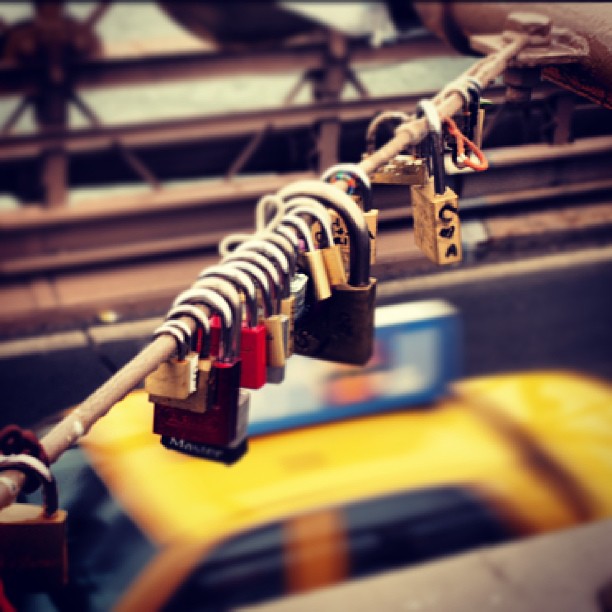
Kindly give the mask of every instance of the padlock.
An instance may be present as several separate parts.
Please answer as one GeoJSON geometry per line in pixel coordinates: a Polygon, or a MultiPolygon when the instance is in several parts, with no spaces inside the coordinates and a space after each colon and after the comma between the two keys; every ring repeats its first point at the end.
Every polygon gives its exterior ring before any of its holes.
{"type": "Polygon", "coordinates": [[[333,232],[331,226],[330,211],[323,206],[320,202],[312,198],[298,197],[290,200],[285,207],[286,211],[298,215],[304,215],[311,220],[313,240],[322,253],[326,272],[330,286],[346,283],[347,277],[339,245],[334,244],[333,232]]]}
{"type": "Polygon", "coordinates": [[[196,390],[184,399],[179,399],[169,396],[149,394],[149,400],[154,404],[161,404],[176,408],[202,413],[207,409],[208,388],[212,359],[210,355],[210,324],[208,318],[201,309],[191,304],[182,304],[172,308],[166,315],[166,319],[172,319],[177,317],[186,316],[192,319],[196,324],[196,333],[193,337],[197,337],[199,346],[191,346],[198,355],[198,365],[196,390]]]}
{"type": "MultiPolygon", "coordinates": [[[[239,269],[227,264],[215,265],[201,271],[199,279],[214,277],[222,278],[231,283],[242,292],[242,296],[246,304],[246,316],[242,322],[240,341],[240,355],[242,362],[240,386],[252,389],[259,389],[266,383],[266,331],[264,325],[259,324],[257,296],[256,288],[250,277],[239,269]]],[[[219,324],[215,319],[213,328],[219,324]]],[[[216,354],[214,348],[212,354],[216,354]]]]}
{"type": "Polygon", "coordinates": [[[240,376],[241,362],[237,354],[237,332],[236,328],[240,329],[241,319],[233,317],[232,313],[236,311],[236,304],[230,304],[211,288],[190,288],[175,299],[175,305],[182,303],[207,303],[211,293],[226,306],[215,309],[221,318],[221,339],[218,358],[213,362],[209,378],[210,382],[208,390],[208,409],[203,413],[192,413],[160,404],[155,406],[154,421],[154,432],[161,434],[161,443],[168,448],[227,464],[235,463],[247,450],[246,429],[248,422],[249,396],[247,392],[240,392],[240,376]]]}
{"type": "Polygon", "coordinates": [[[229,263],[239,262],[243,259],[253,264],[266,272],[268,283],[265,287],[261,285],[262,297],[263,323],[266,328],[266,379],[267,383],[280,384],[284,379],[285,373],[286,351],[285,346],[289,322],[288,317],[280,312],[280,307],[282,295],[283,278],[288,276],[288,272],[283,271],[282,263],[288,262],[280,250],[272,245],[267,245],[264,241],[264,247],[260,245],[253,247],[261,250],[266,246],[272,246],[272,250],[266,252],[277,263],[278,269],[272,262],[259,252],[253,252],[247,249],[243,249],[228,254],[222,262],[229,263]],[[280,255],[280,260],[275,259],[280,255]]]}
{"type": "Polygon", "coordinates": [[[397,155],[388,162],[374,171],[371,175],[372,184],[403,185],[421,185],[427,181],[427,173],[424,159],[411,154],[404,153],[397,155]]]}
{"type": "MultiPolygon", "coordinates": [[[[201,320],[198,314],[199,309],[192,311],[189,307],[196,308],[195,304],[206,306],[210,309],[221,314],[224,320],[231,320],[232,312],[227,302],[215,292],[209,289],[192,289],[179,294],[167,316],[186,314],[195,318],[199,326],[206,331],[201,343],[198,363],[199,367],[196,391],[187,398],[183,400],[156,395],[149,395],[150,399],[154,404],[154,432],[164,436],[163,426],[160,430],[157,415],[162,407],[178,412],[183,411],[187,413],[182,420],[186,424],[182,435],[189,436],[189,418],[197,418],[196,413],[203,413],[208,409],[210,392],[212,361],[210,357],[210,325],[205,315],[201,320]]],[[[170,320],[156,330],[155,335],[166,333],[172,334],[177,342],[177,348],[179,355],[186,350],[185,346],[186,338],[174,325],[178,322],[170,320]]]]}
{"type": "MultiPolygon", "coordinates": [[[[358,164],[336,164],[321,175],[321,180],[332,183],[340,181],[346,182],[349,186],[348,193],[361,208],[367,225],[370,238],[370,265],[374,265],[376,258],[376,244],[378,213],[378,209],[373,208],[373,201],[370,178],[358,164]]],[[[344,240],[342,248],[345,268],[348,272],[350,246],[349,241],[344,240]]],[[[336,213],[332,215],[332,224],[342,224],[342,236],[348,237],[349,235],[341,217],[336,213]]]]}
{"type": "Polygon", "coordinates": [[[184,414],[160,405],[155,415],[157,428],[164,428],[163,445],[196,455],[194,444],[198,449],[198,455],[225,463],[233,463],[246,452],[246,422],[248,422],[249,396],[247,392],[240,394],[240,377],[241,363],[236,344],[236,327],[240,330],[241,320],[228,319],[222,315],[222,339],[218,358],[214,361],[211,369],[209,393],[209,409],[203,414],[191,415],[187,424],[184,414]],[[188,426],[188,435],[180,434],[188,426]]]}
{"type": "Polygon", "coordinates": [[[0,510],[0,576],[7,586],[30,591],[52,590],[65,585],[67,581],[67,569],[66,526],[67,512],[58,508],[58,496],[56,483],[50,469],[40,460],[30,455],[0,455],[0,471],[15,470],[34,476],[39,479],[43,487],[43,507],[30,504],[15,503],[0,510]]]}
{"type": "Polygon", "coordinates": [[[297,196],[309,196],[318,199],[341,215],[351,238],[350,265],[348,284],[335,286],[329,299],[315,304],[313,308],[296,322],[295,339],[295,353],[324,360],[361,365],[366,363],[372,354],[374,329],[374,307],[376,288],[376,279],[370,277],[370,241],[366,224],[359,208],[348,195],[332,185],[319,181],[305,180],[290,184],[277,194],[286,201],[297,196]]]}
{"type": "MultiPolygon", "coordinates": [[[[239,389],[237,421],[235,427],[235,437],[230,443],[226,444],[205,443],[172,435],[165,435],[161,437],[161,443],[167,448],[197,457],[231,465],[244,456],[248,450],[248,440],[247,433],[250,404],[250,396],[247,391],[239,389]]],[[[199,437],[207,439],[223,439],[221,434],[227,427],[227,421],[221,412],[215,412],[209,411],[206,421],[197,424],[194,429],[199,437]]],[[[176,420],[176,415],[172,415],[162,411],[160,418],[168,418],[164,425],[168,428],[168,423],[177,424],[179,431],[183,429],[184,425],[176,420]]]]}
{"type": "MultiPolygon", "coordinates": [[[[403,185],[424,184],[427,178],[426,169],[422,158],[405,152],[399,154],[382,166],[376,169],[370,176],[371,184],[403,185]]],[[[399,125],[410,120],[409,114],[399,111],[387,111],[376,116],[368,127],[366,138],[366,151],[363,155],[364,160],[375,152],[377,131],[381,126],[392,121],[399,125]]]]}
{"type": "MultiPolygon", "coordinates": [[[[300,268],[305,270],[310,279],[314,297],[318,302],[327,299],[331,296],[331,290],[323,256],[322,251],[315,248],[314,242],[309,227],[302,219],[295,215],[289,213],[284,215],[280,225],[288,225],[292,227],[301,235],[305,245],[305,251],[301,253],[298,259],[298,264],[300,268]]],[[[298,318],[297,311],[302,309],[296,304],[296,318],[298,318]]],[[[296,288],[297,292],[301,288],[296,288]]]]}
{"type": "MultiPolygon", "coordinates": [[[[196,391],[197,385],[198,363],[198,353],[194,351],[185,351],[179,350],[179,354],[162,363],[150,374],[145,379],[145,389],[150,395],[170,397],[179,400],[185,400],[188,396],[196,391]]],[[[183,334],[183,345],[188,349],[192,332],[187,325],[180,321],[166,321],[162,327],[155,331],[155,336],[165,332],[161,329],[173,328],[179,333],[183,334]]]]}
{"type": "Polygon", "coordinates": [[[485,111],[481,106],[481,101],[482,87],[479,81],[474,77],[467,77],[468,84],[466,88],[470,98],[467,110],[466,122],[464,134],[480,149],[482,146],[482,139],[485,111]]]}
{"type": "MultiPolygon", "coordinates": [[[[192,284],[192,288],[196,289],[201,288],[211,288],[227,301],[232,313],[232,320],[242,321],[243,315],[243,309],[240,294],[232,282],[222,278],[209,276],[209,277],[199,278],[196,282],[192,284]]],[[[215,356],[219,355],[220,343],[221,327],[218,316],[211,316],[211,355],[215,356]]],[[[241,340],[240,327],[233,326],[236,337],[233,342],[239,349],[241,340]]]]}
{"type": "Polygon", "coordinates": [[[462,253],[460,223],[458,212],[458,199],[453,190],[446,186],[442,148],[442,132],[440,118],[433,104],[428,101],[421,101],[417,107],[417,112],[424,113],[427,118],[429,129],[427,148],[430,154],[430,164],[433,176],[429,178],[424,186],[411,186],[415,243],[430,260],[439,265],[443,265],[461,261],[462,253]]]}
{"type": "Polygon", "coordinates": [[[285,324],[281,318],[279,322],[286,331],[282,336],[285,343],[284,358],[290,357],[293,352],[293,332],[295,321],[295,298],[291,293],[291,278],[295,272],[296,264],[296,258],[291,243],[279,236],[274,236],[270,233],[263,235],[261,239],[249,240],[237,247],[235,252],[252,249],[257,250],[273,258],[277,265],[281,279],[280,288],[280,301],[278,314],[287,316],[285,324]]]}
{"type": "MultiPolygon", "coordinates": [[[[241,251],[240,253],[232,252],[225,256],[222,263],[240,264],[245,263],[254,265],[259,272],[264,274],[267,280],[267,287],[271,283],[273,287],[280,287],[280,276],[278,271],[274,264],[262,254],[251,251],[241,251]]],[[[261,315],[264,307],[263,302],[263,284],[258,282],[258,307],[261,315]]],[[[274,297],[278,297],[275,293],[274,297]]]]}

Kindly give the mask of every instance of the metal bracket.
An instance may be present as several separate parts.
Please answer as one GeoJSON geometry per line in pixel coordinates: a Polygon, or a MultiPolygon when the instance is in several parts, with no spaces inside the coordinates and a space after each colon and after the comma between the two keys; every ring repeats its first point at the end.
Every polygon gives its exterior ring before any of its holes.
{"type": "Polygon", "coordinates": [[[473,35],[469,37],[471,47],[476,51],[487,54],[501,50],[508,42],[509,34],[518,32],[529,36],[528,45],[510,62],[509,67],[533,67],[564,63],[576,62],[589,54],[589,45],[585,38],[576,34],[570,30],[552,25],[552,21],[548,16],[536,13],[522,12],[513,12],[508,16],[503,32],[499,34],[473,35]]]}

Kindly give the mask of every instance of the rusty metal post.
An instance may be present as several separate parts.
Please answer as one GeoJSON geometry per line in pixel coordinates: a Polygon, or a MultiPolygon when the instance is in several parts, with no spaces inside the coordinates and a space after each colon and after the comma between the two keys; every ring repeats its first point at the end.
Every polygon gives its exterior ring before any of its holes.
{"type": "MultiPolygon", "coordinates": [[[[50,33],[45,46],[44,67],[37,93],[34,98],[35,117],[41,133],[64,132],[68,125],[68,101],[66,93],[65,80],[66,76],[63,64],[63,43],[60,35],[53,37],[52,32],[60,32],[64,8],[61,2],[40,1],[35,3],[36,14],[35,19],[45,24],[46,30],[50,33]]],[[[66,204],[67,198],[68,170],[68,158],[63,145],[54,145],[43,150],[41,157],[40,185],[44,202],[49,207],[60,207],[66,204]]]]}
{"type": "MultiPolygon", "coordinates": [[[[348,54],[348,43],[346,37],[338,32],[332,30],[328,31],[328,46],[325,66],[322,72],[317,75],[313,82],[313,96],[316,102],[330,102],[335,103],[339,101],[346,82],[348,54]]],[[[340,134],[340,122],[338,116],[322,120],[319,125],[317,146],[318,150],[318,171],[322,172],[330,166],[338,163],[338,149],[340,134]]]]}

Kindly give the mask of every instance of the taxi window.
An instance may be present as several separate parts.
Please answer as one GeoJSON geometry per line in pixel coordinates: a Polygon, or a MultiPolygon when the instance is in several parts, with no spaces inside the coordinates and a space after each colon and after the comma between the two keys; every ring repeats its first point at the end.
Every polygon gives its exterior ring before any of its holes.
{"type": "MultiPolygon", "coordinates": [[[[441,487],[405,492],[353,503],[338,508],[345,526],[349,557],[350,579],[413,564],[473,548],[502,542],[513,537],[511,531],[484,501],[468,490],[457,487],[441,487]]],[[[278,522],[240,534],[224,542],[200,563],[167,604],[165,610],[174,612],[192,610],[225,610],[281,597],[287,593],[287,589],[282,522],[278,522]]]]}

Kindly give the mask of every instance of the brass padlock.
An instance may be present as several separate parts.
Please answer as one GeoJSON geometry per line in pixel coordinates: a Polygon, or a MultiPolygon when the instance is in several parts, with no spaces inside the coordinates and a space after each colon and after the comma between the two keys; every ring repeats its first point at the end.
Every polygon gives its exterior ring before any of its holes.
{"type": "MultiPolygon", "coordinates": [[[[348,193],[361,208],[367,225],[370,238],[370,266],[376,262],[376,245],[378,209],[373,208],[373,202],[370,178],[357,164],[336,164],[323,173],[321,180],[331,183],[342,181],[348,184],[349,188],[348,193]]],[[[331,215],[332,219],[332,226],[336,231],[343,256],[343,260],[347,274],[350,264],[350,236],[341,216],[336,213],[331,215]]]]}
{"type": "MultiPolygon", "coordinates": [[[[197,390],[198,355],[195,351],[180,352],[176,357],[172,357],[158,366],[154,371],[145,378],[145,390],[151,395],[171,397],[182,401],[197,390]]],[[[183,334],[183,343],[187,343],[191,336],[191,330],[182,321],[168,321],[162,327],[172,327],[183,334]]]]}
{"type": "MultiPolygon", "coordinates": [[[[302,219],[295,215],[289,213],[283,216],[282,224],[293,226],[300,233],[305,244],[305,251],[300,254],[298,260],[298,264],[301,269],[305,270],[307,275],[310,277],[313,294],[317,301],[321,301],[327,299],[331,296],[331,290],[323,255],[322,250],[316,249],[314,243],[309,227],[302,219]]],[[[302,310],[302,307],[296,303],[296,307],[295,318],[299,318],[297,312],[302,310]]],[[[297,286],[296,290],[300,290],[302,288],[297,286]]]]}
{"type": "Polygon", "coordinates": [[[374,311],[376,287],[376,279],[370,277],[370,239],[365,221],[359,208],[348,194],[327,183],[311,180],[304,180],[291,184],[280,191],[278,195],[286,201],[298,196],[309,196],[318,199],[341,215],[350,236],[350,270],[347,284],[333,287],[331,296],[328,300],[312,303],[309,311],[296,321],[295,334],[295,353],[306,356],[331,361],[361,365],[367,362],[372,354],[374,330],[374,311]]]}
{"type": "Polygon", "coordinates": [[[443,194],[436,194],[434,188],[434,181],[433,176],[425,186],[412,186],[412,193],[413,217],[415,243],[419,248],[430,260],[439,265],[443,265],[461,261],[462,256],[461,231],[458,213],[458,198],[452,189],[446,187],[443,194]]]}
{"type": "Polygon", "coordinates": [[[40,460],[31,455],[0,455],[0,471],[15,470],[34,475],[39,479],[43,487],[43,507],[30,504],[15,503],[0,510],[0,575],[5,584],[31,591],[48,590],[66,585],[68,564],[66,542],[66,526],[67,512],[58,508],[58,496],[56,482],[49,468],[40,460]]]}
{"type": "Polygon", "coordinates": [[[427,179],[427,173],[424,159],[418,157],[410,154],[398,154],[391,160],[382,166],[376,169],[371,175],[372,184],[403,185],[421,185],[425,183],[427,179]]]}
{"type": "MultiPolygon", "coordinates": [[[[203,414],[207,408],[209,378],[212,362],[210,354],[210,323],[208,318],[201,309],[192,304],[180,304],[169,311],[166,318],[171,319],[182,316],[186,316],[192,318],[196,324],[196,346],[191,346],[198,355],[198,365],[196,390],[184,399],[179,399],[169,396],[153,394],[149,393],[149,401],[155,404],[161,404],[203,414]]],[[[211,307],[213,306],[204,292],[201,296],[202,302],[211,307]]]]}
{"type": "Polygon", "coordinates": [[[330,286],[346,283],[347,276],[339,245],[335,244],[331,223],[330,210],[326,208],[316,199],[304,197],[298,197],[288,201],[284,209],[296,215],[303,215],[311,219],[311,232],[314,242],[322,253],[325,268],[330,286]]]}
{"type": "Polygon", "coordinates": [[[442,150],[442,128],[438,113],[431,101],[421,101],[417,106],[417,113],[426,115],[429,128],[426,145],[430,156],[430,165],[432,175],[424,186],[411,186],[415,243],[430,260],[439,265],[444,265],[461,261],[462,256],[460,222],[458,214],[458,197],[446,184],[444,170],[444,160],[442,150]]]}
{"type": "MultiPolygon", "coordinates": [[[[423,184],[427,178],[425,165],[420,157],[406,153],[400,153],[381,167],[377,168],[370,176],[371,184],[404,185],[423,184]]],[[[366,151],[363,155],[364,160],[375,152],[377,132],[381,126],[394,122],[397,126],[410,120],[410,116],[400,111],[385,111],[374,118],[368,127],[366,135],[366,151]]]]}

